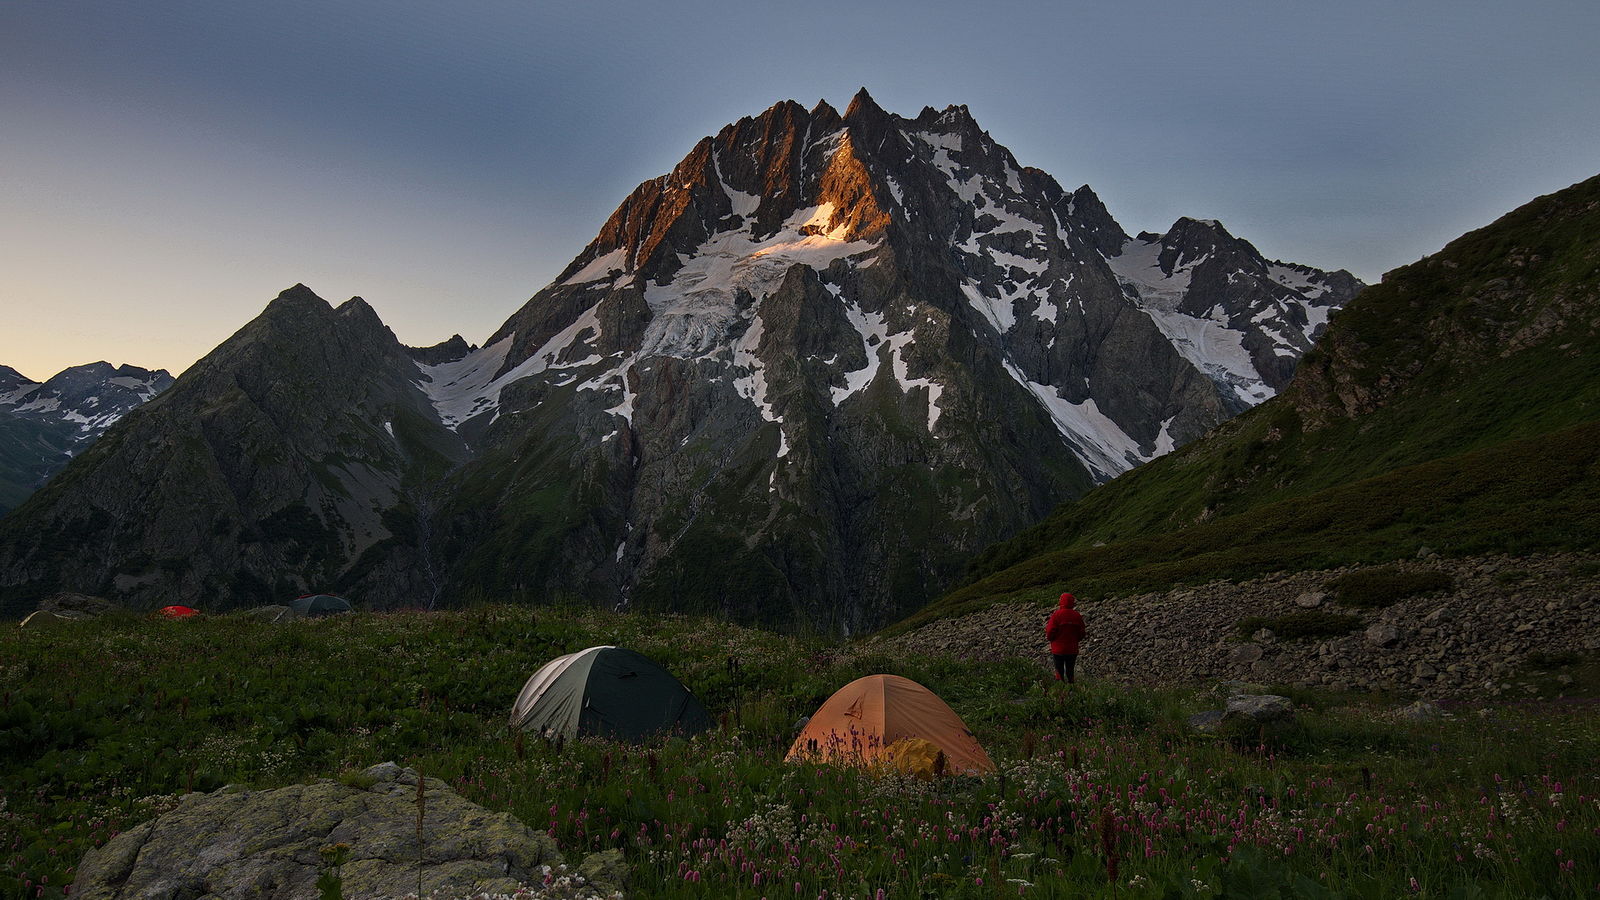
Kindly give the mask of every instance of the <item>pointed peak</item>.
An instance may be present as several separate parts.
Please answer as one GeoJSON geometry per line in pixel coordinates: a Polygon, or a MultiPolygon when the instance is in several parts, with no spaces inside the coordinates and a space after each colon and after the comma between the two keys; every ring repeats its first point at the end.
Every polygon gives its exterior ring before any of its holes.
{"type": "Polygon", "coordinates": [[[341,318],[357,324],[357,327],[387,329],[376,310],[361,297],[356,296],[342,304],[335,309],[335,314],[341,318]]]}
{"type": "Polygon", "coordinates": [[[282,292],[267,306],[269,310],[276,308],[306,309],[319,308],[325,310],[331,309],[331,305],[308,287],[302,283],[298,283],[282,292]]]}
{"type": "Polygon", "coordinates": [[[844,115],[845,121],[855,121],[865,117],[880,117],[886,115],[885,111],[880,107],[863,86],[853,97],[844,115]]]}
{"type": "Polygon", "coordinates": [[[297,283],[283,291],[278,295],[279,299],[310,299],[323,300],[318,295],[303,283],[297,283]]]}
{"type": "Polygon", "coordinates": [[[1085,228],[1094,244],[1102,255],[1108,258],[1119,256],[1130,239],[1127,234],[1111,215],[1100,197],[1085,183],[1071,194],[1067,203],[1067,213],[1085,228]]]}
{"type": "Polygon", "coordinates": [[[820,99],[810,112],[810,114],[813,118],[824,117],[837,117],[838,113],[836,109],[824,99],[820,99]]]}

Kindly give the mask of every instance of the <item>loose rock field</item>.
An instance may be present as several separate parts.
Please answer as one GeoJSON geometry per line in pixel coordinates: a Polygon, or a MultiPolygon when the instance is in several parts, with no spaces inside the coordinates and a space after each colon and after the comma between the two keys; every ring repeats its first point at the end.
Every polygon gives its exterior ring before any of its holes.
{"type": "MultiPolygon", "coordinates": [[[[1455,580],[1452,591],[1400,599],[1381,609],[1343,607],[1325,585],[1360,568],[1272,575],[1243,583],[1215,582],[1195,587],[1078,604],[1090,628],[1078,666],[1081,674],[1131,683],[1166,684],[1231,679],[1355,690],[1386,690],[1453,699],[1562,693],[1564,687],[1583,688],[1552,664],[1549,684],[1540,686],[1522,674],[1534,663],[1594,659],[1600,649],[1600,555],[1564,554],[1525,558],[1418,559],[1398,565],[1404,571],[1440,570],[1455,580]],[[1249,616],[1271,620],[1312,610],[1355,617],[1360,622],[1346,635],[1283,640],[1269,626],[1241,636],[1238,625],[1249,616]]],[[[1049,660],[1042,627],[1057,598],[1041,596],[1038,601],[997,605],[960,618],[941,621],[881,642],[885,649],[983,659],[1018,656],[1049,660]]]]}

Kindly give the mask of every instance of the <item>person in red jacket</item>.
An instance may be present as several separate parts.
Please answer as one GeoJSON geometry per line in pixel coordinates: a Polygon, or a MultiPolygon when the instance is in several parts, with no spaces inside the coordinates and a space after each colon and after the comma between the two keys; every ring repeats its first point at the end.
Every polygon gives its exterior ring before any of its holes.
{"type": "Polygon", "coordinates": [[[1076,658],[1079,651],[1079,643],[1086,636],[1086,626],[1082,615],[1075,610],[1076,600],[1072,593],[1063,593],[1060,598],[1059,606],[1048,619],[1045,628],[1046,635],[1049,641],[1057,680],[1075,684],[1074,672],[1076,658]]]}

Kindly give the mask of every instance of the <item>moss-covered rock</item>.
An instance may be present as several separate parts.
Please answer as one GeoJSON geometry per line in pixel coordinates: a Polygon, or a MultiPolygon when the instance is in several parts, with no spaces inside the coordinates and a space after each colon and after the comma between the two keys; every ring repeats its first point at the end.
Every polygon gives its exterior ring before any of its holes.
{"type": "Polygon", "coordinates": [[[417,891],[420,864],[423,896],[435,891],[451,896],[483,892],[509,892],[540,877],[540,866],[562,864],[553,841],[504,813],[493,813],[463,799],[437,779],[423,779],[420,805],[417,772],[386,763],[367,770],[357,784],[371,780],[366,788],[327,780],[264,791],[221,790],[188,796],[177,808],[120,835],[83,857],[72,894],[86,898],[179,897],[206,898],[281,898],[317,896],[316,880],[326,865],[319,850],[343,843],[350,848],[339,871],[344,897],[396,897],[417,891]]]}

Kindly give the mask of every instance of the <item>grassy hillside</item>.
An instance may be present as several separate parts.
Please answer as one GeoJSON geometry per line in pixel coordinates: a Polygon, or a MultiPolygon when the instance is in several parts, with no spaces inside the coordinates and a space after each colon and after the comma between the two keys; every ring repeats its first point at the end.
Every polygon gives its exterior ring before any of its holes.
{"type": "Polygon", "coordinates": [[[1438,254],[1391,273],[1338,314],[1285,393],[1219,428],[1205,438],[1106,484],[1014,540],[989,549],[970,566],[969,582],[899,627],[950,614],[1020,591],[1067,585],[1092,593],[1117,593],[1183,582],[1411,556],[1423,545],[1445,554],[1600,547],[1600,475],[1595,448],[1600,432],[1600,181],[1598,177],[1545,197],[1453,242],[1438,254]]]}
{"type": "Polygon", "coordinates": [[[869,655],[703,620],[496,607],[437,614],[358,615],[277,626],[231,617],[182,621],[112,618],[36,631],[0,629],[0,898],[61,897],[84,850],[176,805],[183,794],[233,783],[267,788],[317,777],[348,777],[386,759],[444,780],[469,799],[549,831],[571,861],[592,850],[620,847],[631,872],[630,897],[890,896],[1345,897],[1572,897],[1600,881],[1600,718],[1592,705],[1490,711],[1495,728],[1463,706],[1456,720],[1412,725],[1383,716],[1384,703],[1296,692],[1300,723],[1265,742],[1255,732],[1230,740],[1189,732],[1185,716],[1218,703],[1216,695],[1132,690],[1089,682],[1068,693],[1046,684],[1037,665],[869,655]],[[930,783],[782,762],[796,721],[850,679],[873,672],[901,673],[933,688],[963,717],[1001,769],[997,775],[930,783]],[[504,719],[523,680],[552,655],[604,642],[634,647],[657,659],[694,689],[721,726],[707,735],[637,748],[590,739],[563,746],[509,734],[504,719]]]}

